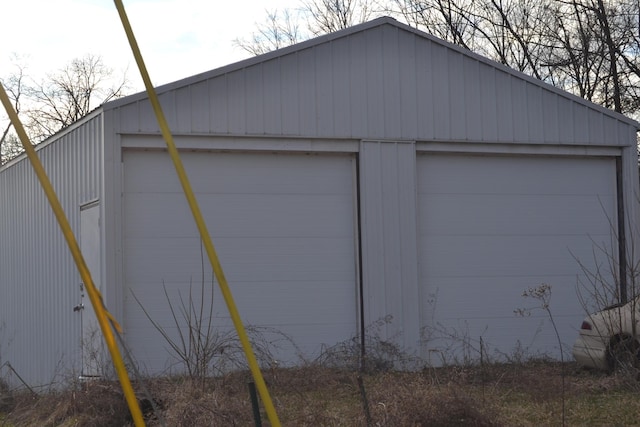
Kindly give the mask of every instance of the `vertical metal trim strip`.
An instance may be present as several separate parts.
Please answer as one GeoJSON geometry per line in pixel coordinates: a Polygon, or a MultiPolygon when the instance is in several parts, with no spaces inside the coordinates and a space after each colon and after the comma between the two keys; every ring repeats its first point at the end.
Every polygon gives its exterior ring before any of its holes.
{"type": "Polygon", "coordinates": [[[624,190],[622,161],[622,157],[618,156],[616,159],[616,182],[617,204],[617,225],[618,255],[619,263],[618,267],[619,283],[619,297],[621,302],[626,303],[628,299],[627,267],[626,246],[625,212],[624,197],[624,190]]]}

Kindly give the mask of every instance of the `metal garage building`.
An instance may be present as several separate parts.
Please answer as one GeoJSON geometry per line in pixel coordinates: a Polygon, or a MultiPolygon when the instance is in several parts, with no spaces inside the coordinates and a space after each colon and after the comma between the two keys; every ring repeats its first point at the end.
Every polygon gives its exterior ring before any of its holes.
{"type": "MultiPolygon", "coordinates": [[[[244,322],[273,328],[289,335],[306,358],[316,357],[323,347],[359,335],[365,326],[388,317],[378,335],[434,363],[463,351],[454,341],[482,339],[488,354],[509,353],[517,347],[557,355],[559,350],[544,312],[516,318],[514,310],[527,304],[521,292],[544,282],[552,285],[552,308],[564,343],[571,344],[583,314],[574,289],[581,272],[576,257],[591,268],[606,260],[594,259],[594,244],[604,244],[616,258],[622,253],[614,236],[621,231],[631,243],[638,213],[636,122],[394,21],[383,18],[161,87],[158,92],[244,322]]],[[[110,311],[122,322],[126,339],[142,369],[153,374],[172,367],[167,347],[135,301],[134,293],[153,317],[170,329],[172,322],[162,288],[175,296],[212,274],[201,256],[200,241],[145,93],[110,102],[40,146],[39,153],[68,214],[110,311]]],[[[72,309],[81,303],[80,279],[29,164],[21,157],[0,169],[0,288],[0,363],[8,361],[31,385],[44,384],[81,367],[80,341],[88,321],[72,309]]],[[[215,297],[216,325],[230,326],[222,299],[215,297]]],[[[294,348],[284,348],[282,359],[293,358],[294,348]]]]}

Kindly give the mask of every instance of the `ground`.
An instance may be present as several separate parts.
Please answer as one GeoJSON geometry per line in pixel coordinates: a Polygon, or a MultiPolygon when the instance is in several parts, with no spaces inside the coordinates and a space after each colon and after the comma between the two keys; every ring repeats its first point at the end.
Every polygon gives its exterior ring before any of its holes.
{"type": "MultiPolygon", "coordinates": [[[[619,373],[609,374],[581,369],[574,364],[543,361],[530,361],[526,363],[492,364],[463,367],[430,368],[417,372],[382,371],[365,373],[314,366],[292,369],[265,370],[264,375],[280,420],[286,426],[444,426],[630,425],[639,424],[637,416],[640,411],[640,384],[635,373],[619,373]]],[[[154,415],[152,408],[139,383],[135,384],[148,425],[188,426],[203,425],[253,426],[254,422],[248,388],[250,376],[247,372],[238,372],[223,377],[201,381],[188,378],[156,378],[145,380],[146,385],[159,410],[159,416],[154,415]]],[[[25,392],[13,392],[0,409],[0,426],[115,426],[132,425],[118,382],[101,381],[74,385],[69,390],[35,396],[25,392]]],[[[269,425],[266,415],[262,410],[263,425],[269,425]]]]}

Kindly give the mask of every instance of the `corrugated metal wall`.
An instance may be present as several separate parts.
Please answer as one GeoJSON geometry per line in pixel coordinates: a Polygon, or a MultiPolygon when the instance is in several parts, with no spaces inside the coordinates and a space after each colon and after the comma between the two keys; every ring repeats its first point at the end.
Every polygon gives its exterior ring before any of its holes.
{"type": "Polygon", "coordinates": [[[364,309],[364,326],[368,327],[386,316],[392,316],[391,322],[385,323],[381,338],[396,340],[403,349],[414,350],[419,346],[420,296],[417,264],[418,264],[416,190],[416,157],[415,144],[372,141],[362,141],[360,149],[360,181],[363,285],[364,309]]]}
{"type": "MultiPolygon", "coordinates": [[[[416,147],[423,151],[505,155],[578,156],[623,156],[626,195],[639,192],[634,137],[637,123],[483,58],[387,19],[382,19],[168,85],[158,91],[174,135],[205,135],[213,138],[181,138],[184,149],[206,148],[207,141],[218,149],[232,149],[314,151],[309,141],[332,142],[333,147],[359,141],[360,185],[365,325],[391,312],[397,319],[382,333],[389,338],[401,334],[404,346],[415,345],[419,324],[410,319],[421,314],[415,294],[419,294],[415,226],[421,214],[416,205],[416,147]],[[402,332],[397,328],[400,321],[404,322],[402,332]]],[[[150,105],[142,94],[108,104],[107,118],[113,113],[114,134],[106,137],[118,143],[120,135],[159,135],[150,105]]],[[[626,198],[630,241],[637,233],[635,222],[639,206],[633,196],[626,198]]],[[[159,136],[157,141],[125,138],[128,147],[162,147],[159,136]]],[[[113,180],[119,180],[119,152],[114,151],[113,180]]],[[[117,254],[119,245],[116,236],[113,253],[117,254]]],[[[113,270],[118,280],[121,266],[113,270]]]]}
{"type": "MultiPolygon", "coordinates": [[[[0,170],[0,239],[0,293],[0,363],[8,362],[32,386],[39,386],[51,381],[60,381],[72,374],[72,369],[79,367],[80,341],[80,317],[72,309],[80,300],[80,277],[49,205],[29,162],[23,157],[0,170]]],[[[80,205],[91,200],[99,199],[102,185],[102,117],[97,111],[89,118],[39,149],[39,155],[78,238],[80,205]]],[[[0,373],[14,383],[17,379],[4,367],[0,373]]]]}
{"type": "MultiPolygon", "coordinates": [[[[322,39],[306,48],[291,49],[289,53],[231,66],[229,70],[216,71],[184,81],[183,86],[174,85],[160,96],[173,133],[180,134],[284,135],[288,136],[403,140],[445,140],[517,143],[627,145],[628,125],[600,107],[587,107],[582,100],[468,52],[395,24],[374,26],[339,37],[322,39]]],[[[157,132],[157,126],[147,100],[136,97],[137,101],[122,105],[119,113],[124,133],[157,132]]]]}

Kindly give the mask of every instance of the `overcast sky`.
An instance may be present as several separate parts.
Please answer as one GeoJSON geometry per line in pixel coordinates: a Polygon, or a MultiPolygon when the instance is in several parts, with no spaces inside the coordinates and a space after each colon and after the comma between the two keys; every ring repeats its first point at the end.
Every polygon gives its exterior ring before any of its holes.
{"type": "MultiPolygon", "coordinates": [[[[247,37],[256,29],[256,22],[264,22],[267,10],[299,7],[299,0],[123,0],[124,5],[153,83],[157,86],[244,59],[251,55],[233,45],[233,39],[247,37]]],[[[105,64],[117,70],[129,69],[128,76],[135,91],[144,89],[141,82],[113,0],[3,0],[0,12],[3,18],[0,26],[0,76],[5,76],[12,72],[11,58],[14,53],[24,57],[22,61],[28,65],[27,74],[37,78],[61,68],[72,60],[90,53],[102,56],[105,64]]]]}

